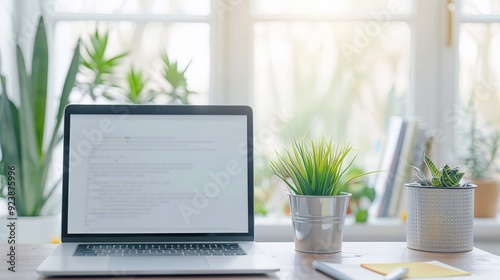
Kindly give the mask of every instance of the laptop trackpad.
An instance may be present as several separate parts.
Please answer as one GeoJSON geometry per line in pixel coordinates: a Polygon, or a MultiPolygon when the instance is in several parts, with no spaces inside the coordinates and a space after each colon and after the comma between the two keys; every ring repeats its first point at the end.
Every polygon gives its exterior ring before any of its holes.
{"type": "Polygon", "coordinates": [[[167,271],[196,270],[205,270],[209,268],[205,258],[201,256],[198,257],[194,256],[180,256],[182,257],[168,256],[165,257],[161,256],[142,256],[140,257],[111,257],[110,259],[109,268],[118,273],[128,271],[167,271]]]}

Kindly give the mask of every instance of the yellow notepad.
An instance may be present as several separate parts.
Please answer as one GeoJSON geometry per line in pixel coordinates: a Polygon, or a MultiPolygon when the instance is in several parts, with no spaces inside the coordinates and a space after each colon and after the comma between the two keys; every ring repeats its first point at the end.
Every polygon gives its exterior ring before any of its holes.
{"type": "Polygon", "coordinates": [[[409,271],[405,278],[420,278],[441,277],[460,276],[464,276],[471,275],[470,273],[461,270],[449,268],[444,267],[432,264],[428,262],[411,262],[409,263],[388,263],[366,264],[361,264],[361,266],[372,271],[385,275],[397,268],[402,267],[408,267],[409,271]]]}

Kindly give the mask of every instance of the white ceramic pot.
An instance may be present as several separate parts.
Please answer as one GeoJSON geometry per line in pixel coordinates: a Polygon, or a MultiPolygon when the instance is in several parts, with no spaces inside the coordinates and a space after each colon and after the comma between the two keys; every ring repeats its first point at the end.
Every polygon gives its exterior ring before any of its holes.
{"type": "Polygon", "coordinates": [[[474,195],[475,185],[470,185],[467,187],[449,188],[443,187],[423,187],[418,184],[412,183],[410,184],[405,184],[407,192],[407,219],[406,240],[408,248],[424,251],[439,252],[461,252],[473,250],[474,195]]]}

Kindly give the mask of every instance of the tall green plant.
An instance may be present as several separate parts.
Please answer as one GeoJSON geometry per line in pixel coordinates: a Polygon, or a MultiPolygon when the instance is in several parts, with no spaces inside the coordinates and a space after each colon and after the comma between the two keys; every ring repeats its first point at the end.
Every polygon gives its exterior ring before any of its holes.
{"type": "Polygon", "coordinates": [[[43,207],[59,182],[47,187],[47,178],[55,146],[62,140],[62,135],[59,129],[62,121],[64,108],[69,102],[69,96],[74,84],[80,59],[79,42],[74,51],[61,94],[58,98],[59,102],[56,112],[47,111],[47,102],[48,68],[49,58],[46,31],[43,18],[41,16],[37,28],[34,43],[31,67],[27,67],[21,47],[16,47],[19,95],[20,102],[16,105],[7,94],[6,80],[2,75],[1,82],[0,109],[0,147],[2,154],[1,160],[3,167],[0,172],[5,175],[7,166],[16,166],[16,204],[17,214],[21,216],[39,216],[43,207]],[[53,127],[47,127],[47,118],[55,118],[55,123],[53,127]],[[31,69],[30,73],[27,69],[31,69]]]}
{"type": "Polygon", "coordinates": [[[270,163],[272,172],[286,183],[291,192],[297,195],[328,196],[332,196],[339,195],[342,190],[347,186],[350,181],[374,172],[363,173],[353,176],[345,180],[343,178],[349,168],[353,163],[356,157],[349,159],[348,154],[353,150],[349,143],[341,143],[334,145],[332,139],[327,140],[323,137],[316,141],[312,140],[309,144],[304,140],[293,140],[292,150],[287,150],[282,154],[276,152],[277,156],[277,160],[270,163]]]}

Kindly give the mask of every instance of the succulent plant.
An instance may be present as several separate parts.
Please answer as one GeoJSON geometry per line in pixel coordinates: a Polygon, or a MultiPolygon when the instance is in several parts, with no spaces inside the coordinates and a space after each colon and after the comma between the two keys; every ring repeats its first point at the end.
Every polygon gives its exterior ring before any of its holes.
{"type": "Polygon", "coordinates": [[[412,166],[416,173],[417,178],[418,178],[417,182],[422,186],[445,187],[450,187],[448,188],[457,187],[465,187],[469,185],[469,181],[461,184],[459,183],[464,175],[464,173],[460,171],[458,167],[452,168],[446,164],[439,170],[429,157],[424,153],[424,161],[432,176],[432,178],[428,179],[420,168],[412,166]]]}

